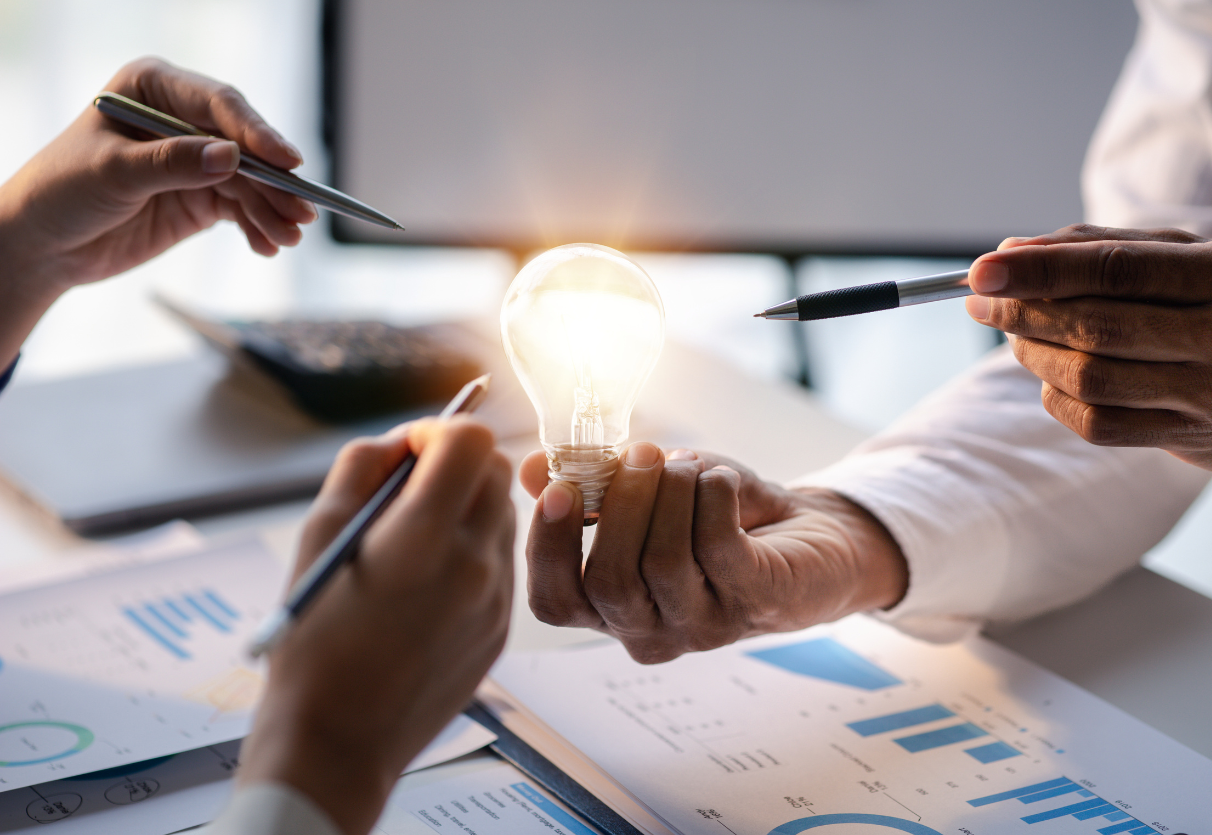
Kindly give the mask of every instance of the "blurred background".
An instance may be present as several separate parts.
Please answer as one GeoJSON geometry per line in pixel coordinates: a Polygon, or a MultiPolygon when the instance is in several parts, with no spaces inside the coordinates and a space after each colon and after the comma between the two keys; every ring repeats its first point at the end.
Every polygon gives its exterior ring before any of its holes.
{"type": "MultiPolygon", "coordinates": [[[[0,87],[8,113],[0,137],[0,179],[6,178],[78,114],[121,64],[148,53],[236,85],[262,114],[304,152],[302,174],[338,186],[397,217],[412,231],[400,246],[384,246],[372,230],[318,221],[298,247],[269,260],[251,254],[235,226],[224,223],[119,279],[71,291],[39,325],[23,350],[16,385],[186,357],[203,350],[198,339],[151,304],[153,292],[222,317],[378,319],[406,325],[496,314],[506,285],[528,255],[593,225],[523,235],[512,226],[510,180],[493,181],[495,156],[476,149],[522,143],[527,171],[551,157],[551,173],[531,178],[531,192],[554,200],[546,215],[587,218],[583,204],[559,210],[567,168],[593,158],[594,147],[650,150],[643,200],[633,204],[624,229],[613,218],[598,242],[624,247],[652,274],[666,303],[669,335],[760,378],[806,384],[835,415],[866,430],[878,430],[996,345],[998,335],[971,322],[957,301],[805,325],[757,321],[752,313],[801,293],[962,268],[1005,235],[1039,233],[1079,219],[1078,178],[1082,152],[1135,32],[1130,0],[929,1],[703,0],[688,34],[654,2],[399,2],[352,0],[0,0],[0,87]],[[516,78],[561,77],[561,59],[620,68],[597,76],[567,73],[544,120],[536,117],[516,78]],[[579,152],[564,159],[527,135],[531,127],[579,152]],[[535,29],[557,7],[590,23],[560,19],[557,35],[535,29]],[[694,181],[695,204],[681,207],[662,198],[694,181]],[[647,112],[684,116],[655,132],[641,121],[647,112]],[[741,175],[718,168],[745,141],[741,175]],[[725,85],[712,73],[752,72],[752,80],[725,85]],[[693,35],[716,45],[695,57],[684,39],[693,35]],[[1041,14],[1061,21],[1049,38],[1034,23],[1041,14]],[[739,31],[737,19],[766,21],[769,31],[739,31]],[[663,33],[666,40],[635,41],[640,31],[663,33]],[[499,36],[497,48],[484,48],[485,33],[499,36]],[[508,106],[474,107],[490,96],[508,106]],[[761,81],[773,66],[778,83],[761,81]],[[641,27],[627,15],[650,15],[641,27]]],[[[1205,500],[1149,559],[1159,569],[1212,594],[1211,510],[1205,500]]],[[[593,177],[611,183],[608,164],[593,177]]]]}

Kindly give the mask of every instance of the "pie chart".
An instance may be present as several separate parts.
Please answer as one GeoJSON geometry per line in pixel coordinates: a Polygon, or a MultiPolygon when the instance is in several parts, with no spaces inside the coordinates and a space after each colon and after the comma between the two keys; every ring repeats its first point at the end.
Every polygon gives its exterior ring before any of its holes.
{"type": "Polygon", "coordinates": [[[60,759],[82,751],[94,742],[94,734],[86,728],[72,723],[52,721],[30,721],[0,725],[0,768],[35,765],[60,759]]]}
{"type": "Polygon", "coordinates": [[[938,831],[917,822],[881,815],[854,813],[842,813],[817,816],[799,819],[782,825],[771,831],[770,835],[797,835],[806,831],[821,828],[831,830],[820,835],[885,835],[892,832],[900,832],[909,835],[942,835],[938,831]]]}

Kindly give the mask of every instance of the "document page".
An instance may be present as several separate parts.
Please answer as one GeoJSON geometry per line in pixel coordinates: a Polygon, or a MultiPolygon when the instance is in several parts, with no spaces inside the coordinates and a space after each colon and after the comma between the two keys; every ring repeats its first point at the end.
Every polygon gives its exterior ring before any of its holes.
{"type": "MultiPolygon", "coordinates": [[[[46,832],[45,825],[54,824],[52,831],[61,835],[96,835],[100,833],[120,833],[124,835],[161,835],[210,822],[223,810],[231,794],[241,741],[237,740],[179,754],[0,793],[0,833],[23,833],[46,832]]],[[[497,739],[493,733],[461,713],[404,769],[407,774],[474,752],[497,739]]]]}
{"type": "Polygon", "coordinates": [[[493,669],[493,680],[573,747],[593,761],[673,830],[688,835],[793,835],[822,827],[831,835],[876,835],[891,831],[922,835],[1096,835],[1205,833],[1212,818],[1212,762],[1095,697],[981,638],[951,646],[926,645],[862,615],[801,632],[766,636],[655,666],[639,666],[616,643],[562,651],[510,654],[493,669]]]}
{"type": "Polygon", "coordinates": [[[528,777],[507,762],[498,762],[448,777],[421,788],[398,790],[391,796],[388,807],[377,823],[375,831],[387,835],[552,835],[597,835],[599,834],[528,777]]]}
{"type": "Polygon", "coordinates": [[[241,738],[249,731],[251,712],[262,686],[261,667],[248,659],[245,649],[249,635],[280,595],[287,569],[261,545],[251,540],[0,596],[0,792],[123,765],[241,738]]]}

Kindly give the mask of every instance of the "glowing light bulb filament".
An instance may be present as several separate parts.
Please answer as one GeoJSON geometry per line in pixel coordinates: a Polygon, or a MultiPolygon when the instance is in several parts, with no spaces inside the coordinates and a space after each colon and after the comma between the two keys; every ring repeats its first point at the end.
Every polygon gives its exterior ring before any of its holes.
{"type": "Polygon", "coordinates": [[[600,448],[604,446],[604,428],[600,413],[599,399],[593,388],[592,379],[586,367],[585,352],[581,344],[572,338],[572,331],[568,328],[567,316],[562,316],[566,342],[573,361],[573,366],[576,382],[573,393],[574,399],[574,409],[571,422],[572,443],[574,448],[600,448]]]}

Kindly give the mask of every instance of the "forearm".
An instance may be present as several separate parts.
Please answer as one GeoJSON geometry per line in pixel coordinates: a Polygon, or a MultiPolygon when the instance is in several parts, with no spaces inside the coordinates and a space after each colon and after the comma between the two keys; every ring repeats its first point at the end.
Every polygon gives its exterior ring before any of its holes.
{"type": "Polygon", "coordinates": [[[37,254],[23,250],[21,233],[16,223],[0,216],[0,307],[0,370],[5,370],[12,364],[32,329],[62,292],[52,283],[43,281],[36,264],[37,254]]]}
{"type": "Polygon", "coordinates": [[[894,624],[923,638],[953,640],[991,620],[1010,620],[1031,616],[1081,598],[1136,562],[1145,551],[1164,536],[1207,482],[1208,474],[1159,450],[1106,448],[1091,445],[1049,416],[1039,401],[1039,382],[1006,354],[959,379],[839,464],[804,479],[803,483],[837,491],[871,511],[886,526],[903,550],[910,570],[906,598],[889,613],[894,624]]]}

